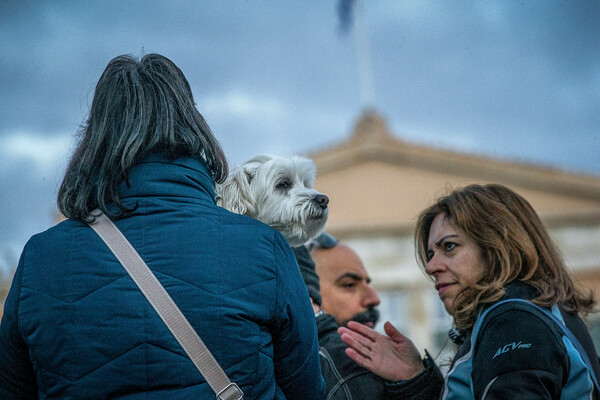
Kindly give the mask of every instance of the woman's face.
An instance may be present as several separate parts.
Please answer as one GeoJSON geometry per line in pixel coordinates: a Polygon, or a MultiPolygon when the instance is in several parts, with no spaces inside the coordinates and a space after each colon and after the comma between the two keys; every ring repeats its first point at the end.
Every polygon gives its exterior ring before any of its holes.
{"type": "Polygon", "coordinates": [[[445,214],[440,213],[434,219],[429,232],[427,256],[428,261],[425,268],[426,273],[435,278],[435,287],[448,313],[451,314],[453,310],[453,304],[456,297],[463,289],[476,283],[483,274],[486,268],[480,249],[474,241],[467,237],[463,230],[450,224],[445,214]]]}

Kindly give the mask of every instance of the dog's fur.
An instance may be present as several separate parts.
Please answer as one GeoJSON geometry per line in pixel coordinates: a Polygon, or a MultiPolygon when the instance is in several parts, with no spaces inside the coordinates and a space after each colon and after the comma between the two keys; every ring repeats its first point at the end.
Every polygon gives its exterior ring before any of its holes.
{"type": "Polygon", "coordinates": [[[327,205],[329,200],[325,195],[315,190],[313,186],[316,175],[316,167],[313,161],[307,158],[298,156],[283,157],[264,154],[255,157],[238,167],[234,167],[225,182],[217,186],[217,200],[219,205],[233,212],[249,216],[259,220],[281,232],[291,246],[298,246],[321,233],[324,229],[328,215],[327,205]]]}

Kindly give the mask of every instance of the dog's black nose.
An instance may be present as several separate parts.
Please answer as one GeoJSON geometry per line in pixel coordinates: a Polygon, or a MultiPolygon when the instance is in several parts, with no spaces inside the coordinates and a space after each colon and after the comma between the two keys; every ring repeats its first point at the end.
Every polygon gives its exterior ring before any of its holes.
{"type": "Polygon", "coordinates": [[[315,196],[314,200],[322,209],[326,209],[328,206],[329,199],[326,195],[322,194],[320,194],[315,196]]]}

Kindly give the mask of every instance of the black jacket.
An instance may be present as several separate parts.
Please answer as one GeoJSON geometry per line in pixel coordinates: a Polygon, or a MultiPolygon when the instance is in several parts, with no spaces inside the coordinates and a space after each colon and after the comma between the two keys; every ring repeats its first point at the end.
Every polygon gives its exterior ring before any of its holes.
{"type": "MultiPolygon", "coordinates": [[[[478,335],[477,344],[473,352],[472,379],[475,400],[483,398],[487,400],[512,398],[519,399],[559,399],[570,374],[570,363],[566,348],[562,340],[562,330],[557,326],[543,317],[530,312],[531,306],[521,303],[510,302],[491,311],[484,320],[478,335]]],[[[592,363],[595,375],[599,376],[600,368],[597,355],[590,336],[582,320],[578,317],[561,310],[566,325],[580,342],[592,363]]],[[[503,299],[519,299],[530,300],[536,297],[536,289],[524,284],[513,284],[509,286],[503,299]]],[[[471,349],[471,341],[469,336],[459,349],[453,364],[471,349]]]]}
{"type": "Polygon", "coordinates": [[[334,318],[328,314],[323,314],[317,317],[317,326],[319,338],[321,368],[326,384],[326,400],[346,399],[367,400],[376,400],[380,399],[391,400],[399,399],[416,400],[428,400],[437,398],[443,385],[443,378],[439,370],[427,355],[424,361],[426,370],[413,379],[406,381],[390,382],[376,375],[359,365],[346,355],[345,350],[347,346],[342,340],[337,331],[338,326],[334,318]]]}

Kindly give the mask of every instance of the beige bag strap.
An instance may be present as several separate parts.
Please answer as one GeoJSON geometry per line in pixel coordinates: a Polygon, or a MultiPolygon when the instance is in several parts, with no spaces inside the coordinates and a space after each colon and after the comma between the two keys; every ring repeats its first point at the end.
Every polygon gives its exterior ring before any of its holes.
{"type": "Polygon", "coordinates": [[[99,210],[94,210],[91,215],[96,216],[95,222],[90,225],[106,244],[131,277],[179,343],[215,393],[217,400],[243,400],[243,393],[236,383],[231,382],[216,360],[167,292],[137,252],[122,233],[110,219],[99,210]]]}

